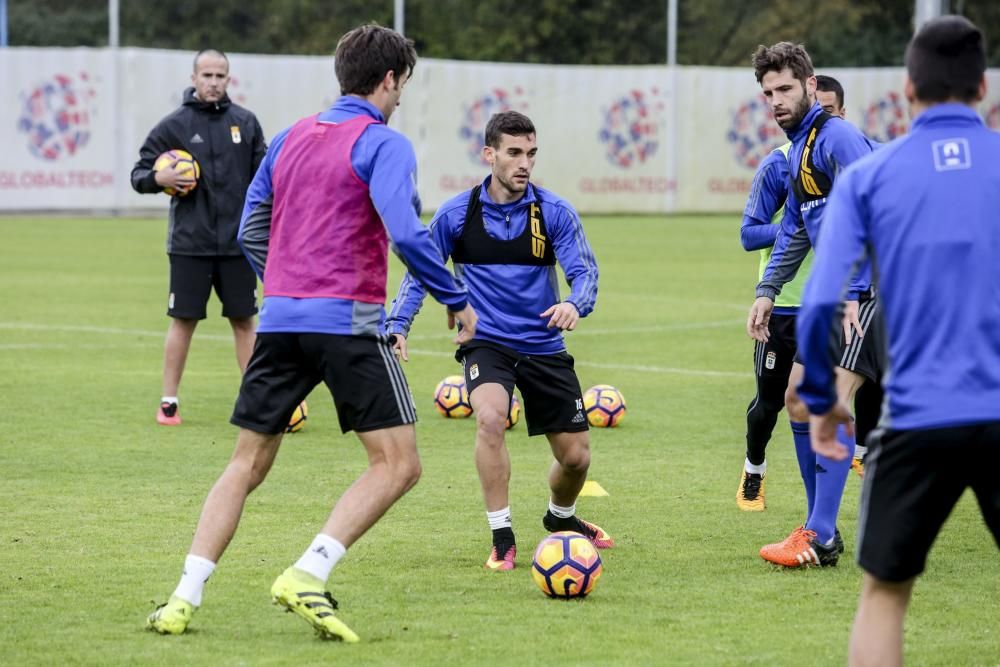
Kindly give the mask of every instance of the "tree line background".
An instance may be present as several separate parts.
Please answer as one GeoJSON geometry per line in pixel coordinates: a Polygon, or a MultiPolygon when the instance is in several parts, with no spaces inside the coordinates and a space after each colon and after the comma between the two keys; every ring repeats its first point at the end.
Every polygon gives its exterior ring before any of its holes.
{"type": "MultiPolygon", "coordinates": [[[[562,64],[663,64],[666,60],[666,0],[542,0],[526,3],[503,0],[406,0],[405,33],[416,42],[420,56],[449,59],[562,64]]],[[[677,63],[682,65],[745,66],[757,44],[787,40],[805,43],[817,67],[901,66],[903,50],[912,32],[913,0],[840,0],[836,2],[802,2],[798,0],[678,0],[677,63]]],[[[241,53],[331,55],[339,36],[356,25],[371,21],[390,26],[393,22],[393,0],[224,0],[153,3],[146,0],[120,0],[120,44],[126,46],[191,50],[209,47],[241,53]]],[[[10,46],[107,46],[108,0],[8,0],[10,46]]],[[[949,0],[948,10],[968,16],[986,32],[990,66],[1000,66],[1000,3],[996,0],[949,0]]]]}

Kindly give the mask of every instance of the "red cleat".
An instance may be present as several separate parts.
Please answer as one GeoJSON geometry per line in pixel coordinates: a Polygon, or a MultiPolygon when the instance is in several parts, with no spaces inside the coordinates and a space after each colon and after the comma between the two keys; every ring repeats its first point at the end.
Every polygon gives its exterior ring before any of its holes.
{"type": "Polygon", "coordinates": [[[496,545],[492,549],[490,555],[484,566],[486,569],[494,571],[507,571],[515,568],[516,545],[511,545],[506,548],[503,554],[499,554],[496,545]]]}
{"type": "Polygon", "coordinates": [[[180,425],[182,422],[180,417],[177,403],[162,402],[158,410],[156,419],[160,425],[171,426],[180,425]]]}

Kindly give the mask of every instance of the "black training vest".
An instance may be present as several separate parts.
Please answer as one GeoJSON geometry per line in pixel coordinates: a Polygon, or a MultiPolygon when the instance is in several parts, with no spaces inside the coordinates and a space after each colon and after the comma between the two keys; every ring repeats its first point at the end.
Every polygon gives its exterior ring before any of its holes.
{"type": "Polygon", "coordinates": [[[554,266],[556,261],[551,241],[548,237],[541,207],[541,200],[536,189],[536,202],[529,204],[529,219],[520,237],[509,240],[501,240],[491,237],[486,231],[482,213],[482,203],[480,199],[481,185],[477,185],[471,192],[461,236],[456,240],[451,256],[454,262],[464,264],[502,264],[548,266],[554,266]]]}
{"type": "Polygon", "coordinates": [[[816,139],[821,128],[833,116],[823,110],[814,120],[808,133],[799,163],[797,175],[792,183],[793,190],[800,203],[821,199],[828,195],[832,187],[832,182],[828,176],[816,168],[813,156],[813,150],[816,139]]]}

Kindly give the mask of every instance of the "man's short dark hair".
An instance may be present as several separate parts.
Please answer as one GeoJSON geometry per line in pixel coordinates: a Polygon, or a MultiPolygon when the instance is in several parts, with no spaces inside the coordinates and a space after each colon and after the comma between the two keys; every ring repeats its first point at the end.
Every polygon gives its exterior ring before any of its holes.
{"type": "Polygon", "coordinates": [[[827,75],[816,75],[817,85],[817,90],[824,92],[834,92],[837,103],[837,106],[842,109],[844,108],[844,90],[839,81],[832,77],[827,75]]]}
{"type": "Polygon", "coordinates": [[[968,103],[977,99],[980,84],[986,69],[986,51],[985,38],[977,26],[963,16],[947,15],[932,19],[924,24],[910,41],[905,54],[905,61],[908,75],[914,86],[917,99],[924,102],[941,102],[952,100],[968,103]]]}
{"type": "Polygon", "coordinates": [[[220,57],[225,60],[228,68],[229,63],[228,58],[225,53],[220,50],[213,48],[206,48],[196,52],[193,62],[193,71],[197,72],[198,61],[202,55],[211,55],[220,57]]]}
{"type": "Polygon", "coordinates": [[[342,94],[366,96],[371,94],[389,71],[394,72],[397,82],[407,73],[412,73],[417,57],[414,42],[391,29],[374,24],[367,24],[354,29],[342,36],[337,45],[335,53],[335,70],[342,94]]]}
{"type": "Polygon", "coordinates": [[[512,110],[498,113],[493,115],[488,122],[485,131],[485,145],[496,148],[500,146],[501,135],[518,136],[525,136],[537,133],[531,119],[521,113],[512,110]]]}
{"type": "Polygon", "coordinates": [[[762,81],[764,75],[769,72],[780,72],[786,68],[791,70],[796,79],[804,83],[810,77],[814,74],[813,66],[810,57],[802,45],[783,41],[770,46],[759,45],[752,58],[755,73],[758,84],[762,81]]]}

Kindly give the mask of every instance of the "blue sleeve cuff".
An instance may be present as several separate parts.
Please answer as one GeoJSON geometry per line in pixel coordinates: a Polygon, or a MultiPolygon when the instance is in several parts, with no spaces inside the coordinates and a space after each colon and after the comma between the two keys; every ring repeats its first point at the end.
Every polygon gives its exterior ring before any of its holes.
{"type": "Polygon", "coordinates": [[[779,291],[772,287],[763,285],[758,285],[756,292],[756,297],[764,297],[768,298],[774,302],[779,291]]]}

